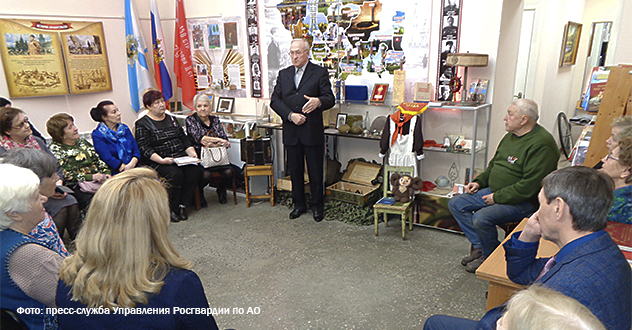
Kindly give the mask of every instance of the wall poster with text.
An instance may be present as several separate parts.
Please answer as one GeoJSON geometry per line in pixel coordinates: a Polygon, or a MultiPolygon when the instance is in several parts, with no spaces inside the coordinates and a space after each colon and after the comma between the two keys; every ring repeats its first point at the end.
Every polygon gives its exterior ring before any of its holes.
{"type": "Polygon", "coordinates": [[[245,65],[244,53],[247,47],[239,44],[243,17],[211,17],[207,18],[187,19],[187,23],[190,33],[191,50],[197,91],[227,97],[247,97],[246,88],[245,65]]]}
{"type": "Polygon", "coordinates": [[[70,91],[72,94],[76,94],[107,91],[111,90],[111,79],[105,42],[102,23],[98,22],[91,23],[73,22],[76,26],[74,30],[67,32],[61,32],[61,42],[64,53],[70,91]]]}
{"type": "Polygon", "coordinates": [[[14,20],[0,19],[0,49],[10,96],[15,98],[24,97],[58,95],[73,93],[86,93],[108,91],[112,89],[103,29],[101,22],[77,22],[14,20]]]}

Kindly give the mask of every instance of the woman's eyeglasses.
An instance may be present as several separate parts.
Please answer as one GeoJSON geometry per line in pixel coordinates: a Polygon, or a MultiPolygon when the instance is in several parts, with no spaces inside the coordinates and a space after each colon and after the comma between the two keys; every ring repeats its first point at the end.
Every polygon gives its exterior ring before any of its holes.
{"type": "Polygon", "coordinates": [[[29,122],[28,118],[25,118],[23,121],[14,126],[13,127],[13,128],[18,129],[22,128],[27,127],[29,126],[29,122]]]}
{"type": "Polygon", "coordinates": [[[610,154],[609,153],[606,157],[606,161],[610,159],[614,160],[615,161],[619,161],[619,159],[614,157],[610,154]]]}

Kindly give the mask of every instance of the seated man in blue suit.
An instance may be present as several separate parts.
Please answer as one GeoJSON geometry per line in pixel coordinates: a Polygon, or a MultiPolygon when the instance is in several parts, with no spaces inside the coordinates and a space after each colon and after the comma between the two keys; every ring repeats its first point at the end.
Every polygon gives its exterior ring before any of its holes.
{"type": "MultiPolygon", "coordinates": [[[[507,275],[514,282],[525,285],[536,283],[562,293],[577,300],[584,305],[610,330],[629,330],[632,326],[632,272],[630,266],[620,250],[605,230],[607,214],[612,205],[614,186],[612,180],[603,173],[584,167],[567,167],[553,172],[546,176],[542,182],[543,187],[538,196],[540,206],[537,212],[530,217],[523,231],[514,234],[503,246],[507,263],[507,275]],[[541,237],[554,243],[560,247],[559,253],[550,258],[536,258],[539,242],[541,237]]],[[[489,311],[479,322],[449,316],[437,315],[430,317],[424,326],[424,330],[445,329],[496,329],[496,323],[505,311],[505,303],[489,311]]]]}

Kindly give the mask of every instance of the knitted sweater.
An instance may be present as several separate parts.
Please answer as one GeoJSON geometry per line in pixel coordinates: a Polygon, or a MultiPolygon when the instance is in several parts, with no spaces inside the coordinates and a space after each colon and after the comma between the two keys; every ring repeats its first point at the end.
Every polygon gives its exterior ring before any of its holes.
{"type": "Polygon", "coordinates": [[[485,171],[476,177],[473,181],[479,183],[481,188],[489,187],[494,194],[494,202],[502,204],[516,204],[529,201],[537,206],[537,196],[541,187],[541,181],[548,174],[556,169],[560,154],[555,141],[551,134],[543,127],[537,124],[532,130],[521,136],[510,133],[506,134],[499,144],[495,154],[485,171]]]}

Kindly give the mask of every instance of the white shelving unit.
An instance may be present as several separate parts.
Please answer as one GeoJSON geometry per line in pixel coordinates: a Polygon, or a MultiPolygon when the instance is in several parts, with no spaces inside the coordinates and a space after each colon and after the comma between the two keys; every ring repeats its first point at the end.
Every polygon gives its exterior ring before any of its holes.
{"type": "Polygon", "coordinates": [[[472,140],[473,147],[468,151],[461,151],[455,150],[449,151],[432,148],[424,148],[425,151],[449,154],[467,155],[470,156],[470,166],[469,181],[471,182],[474,177],[477,158],[483,156],[483,170],[485,170],[487,163],[489,146],[490,124],[492,105],[490,102],[476,106],[466,106],[444,105],[440,107],[430,107],[424,112],[423,129],[425,139],[436,138],[439,133],[442,138],[447,134],[464,134],[467,140],[472,140]],[[455,116],[441,116],[441,112],[459,112],[462,119],[460,123],[456,122],[455,116]],[[462,131],[456,132],[457,124],[462,128],[466,125],[471,125],[471,129],[466,129],[462,131]],[[476,148],[476,141],[483,141],[482,148],[476,148]],[[437,126],[437,122],[443,121],[441,117],[449,122],[437,126]],[[436,132],[442,128],[445,132],[436,132]],[[467,124],[468,117],[472,118],[467,124]],[[481,134],[480,129],[486,130],[481,134]]]}

